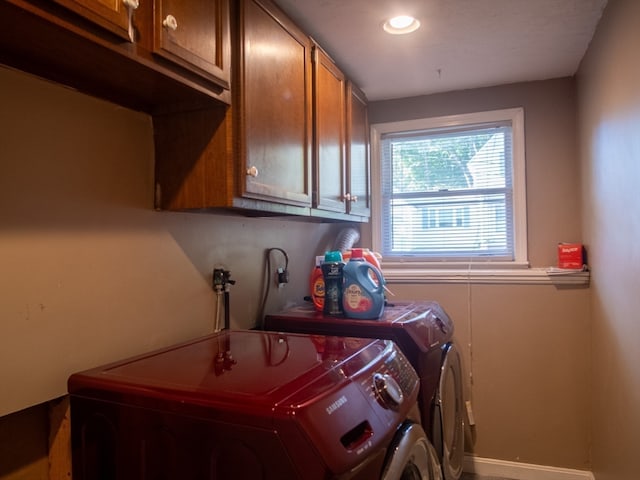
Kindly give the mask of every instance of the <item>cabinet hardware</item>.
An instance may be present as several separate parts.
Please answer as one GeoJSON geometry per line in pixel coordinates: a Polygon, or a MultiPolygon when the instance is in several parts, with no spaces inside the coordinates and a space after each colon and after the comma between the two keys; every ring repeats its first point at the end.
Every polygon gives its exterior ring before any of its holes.
{"type": "Polygon", "coordinates": [[[127,9],[127,16],[128,28],[127,28],[129,40],[133,43],[135,40],[135,31],[133,25],[133,16],[134,12],[139,6],[139,0],[123,0],[123,3],[127,9]]]}
{"type": "Polygon", "coordinates": [[[246,170],[246,174],[249,176],[253,177],[257,177],[259,173],[258,169],[256,166],[252,166],[246,170]]]}
{"type": "Polygon", "coordinates": [[[163,22],[162,21],[163,26],[173,31],[177,30],[178,24],[176,18],[172,15],[167,15],[163,22]]]}

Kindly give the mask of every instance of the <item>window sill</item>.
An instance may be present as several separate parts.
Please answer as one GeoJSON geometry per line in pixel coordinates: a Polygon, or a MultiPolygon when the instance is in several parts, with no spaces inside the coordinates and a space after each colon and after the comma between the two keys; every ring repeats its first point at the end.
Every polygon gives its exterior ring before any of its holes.
{"type": "Polygon", "coordinates": [[[588,286],[590,281],[590,272],[586,270],[563,270],[551,267],[543,268],[511,269],[467,269],[463,270],[457,269],[411,269],[387,268],[383,266],[385,280],[389,283],[420,283],[429,284],[433,283],[444,284],[513,284],[536,285],[555,285],[588,286]]]}

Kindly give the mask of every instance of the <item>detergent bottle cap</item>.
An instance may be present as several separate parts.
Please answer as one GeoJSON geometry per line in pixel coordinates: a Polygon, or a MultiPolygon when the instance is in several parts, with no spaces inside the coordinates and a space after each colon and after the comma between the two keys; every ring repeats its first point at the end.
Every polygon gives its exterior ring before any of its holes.
{"type": "Polygon", "coordinates": [[[351,251],[351,259],[355,259],[353,260],[360,259],[364,259],[364,256],[363,249],[359,248],[353,248],[351,251]]]}
{"type": "Polygon", "coordinates": [[[325,253],[324,261],[328,263],[329,262],[341,262],[343,261],[341,252],[339,251],[329,251],[325,253]]]}

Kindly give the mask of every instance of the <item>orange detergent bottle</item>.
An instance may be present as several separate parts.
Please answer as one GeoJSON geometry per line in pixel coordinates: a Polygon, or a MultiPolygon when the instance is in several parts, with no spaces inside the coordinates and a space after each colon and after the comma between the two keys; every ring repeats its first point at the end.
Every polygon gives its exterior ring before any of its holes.
{"type": "Polygon", "coordinates": [[[312,301],[316,310],[322,312],[324,308],[325,285],[321,265],[324,260],[324,256],[316,256],[315,263],[315,267],[312,272],[310,279],[310,288],[312,301]]]}

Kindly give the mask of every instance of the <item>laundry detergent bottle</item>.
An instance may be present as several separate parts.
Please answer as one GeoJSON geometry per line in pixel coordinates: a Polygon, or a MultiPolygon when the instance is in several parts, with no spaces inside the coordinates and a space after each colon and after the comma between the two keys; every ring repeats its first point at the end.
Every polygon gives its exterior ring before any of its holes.
{"type": "Polygon", "coordinates": [[[365,260],[361,249],[352,249],[350,259],[343,268],[343,299],[342,303],[345,317],[361,319],[376,319],[381,317],[384,309],[384,286],[385,282],[381,272],[373,265],[365,260]]]}
{"type": "Polygon", "coordinates": [[[310,284],[311,296],[315,310],[322,312],[324,309],[324,302],[325,292],[324,275],[321,266],[324,260],[324,256],[317,256],[315,267],[312,272],[310,279],[310,284]]]}
{"type": "Polygon", "coordinates": [[[325,253],[324,261],[321,266],[324,282],[324,301],[323,310],[324,314],[334,316],[343,316],[342,300],[343,284],[343,270],[345,265],[342,259],[341,251],[330,251],[325,253]]]}

